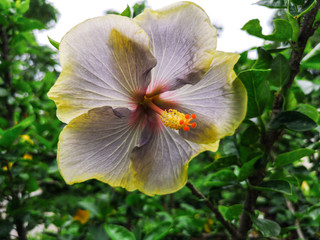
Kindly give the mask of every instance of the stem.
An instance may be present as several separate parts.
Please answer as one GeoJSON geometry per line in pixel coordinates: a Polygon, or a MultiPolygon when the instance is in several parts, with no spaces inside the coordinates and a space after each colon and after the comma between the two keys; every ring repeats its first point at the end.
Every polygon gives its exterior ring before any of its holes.
{"type": "MultiPolygon", "coordinates": [[[[303,17],[303,19],[297,43],[295,43],[290,57],[290,75],[288,83],[284,85],[281,92],[275,95],[273,107],[271,117],[269,122],[271,122],[278,113],[282,111],[283,103],[283,91],[290,89],[293,83],[295,78],[300,71],[300,65],[307,42],[309,38],[313,35],[315,31],[317,26],[319,26],[318,22],[313,26],[317,13],[320,8],[320,1],[318,0],[317,3],[313,9],[303,17]]],[[[248,232],[252,228],[252,223],[250,217],[248,213],[253,213],[256,203],[257,198],[260,193],[258,190],[252,189],[249,188],[244,203],[244,208],[240,218],[240,220],[236,235],[233,235],[235,240],[246,240],[248,232]]],[[[261,142],[265,147],[265,153],[269,156],[274,144],[282,134],[282,131],[278,130],[270,130],[261,135],[261,142]]],[[[262,182],[266,173],[266,169],[269,158],[262,168],[256,170],[253,176],[249,178],[250,185],[260,185],[262,182]]]]}
{"type": "MultiPolygon", "coordinates": [[[[0,32],[1,46],[1,50],[0,55],[2,59],[2,61],[8,63],[10,60],[10,54],[9,41],[8,30],[10,29],[3,27],[5,26],[0,25],[0,32]]],[[[10,67],[8,66],[4,68],[2,73],[5,84],[6,90],[7,88],[12,96],[12,77],[10,71],[10,67]]],[[[15,125],[14,124],[14,111],[13,107],[9,104],[7,100],[5,102],[5,106],[7,110],[7,119],[11,126],[15,125]]]]}
{"type": "Polygon", "coordinates": [[[231,224],[225,220],[221,213],[219,211],[215,204],[212,202],[207,198],[197,189],[195,187],[192,183],[188,181],[186,184],[186,185],[191,191],[193,195],[204,201],[208,208],[215,214],[216,218],[228,231],[232,236],[235,236],[237,233],[235,227],[231,224]]]}

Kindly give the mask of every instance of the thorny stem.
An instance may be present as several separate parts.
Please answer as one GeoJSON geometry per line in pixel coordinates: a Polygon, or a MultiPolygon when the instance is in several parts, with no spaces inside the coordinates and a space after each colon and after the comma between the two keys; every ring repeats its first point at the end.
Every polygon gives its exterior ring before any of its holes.
{"type": "Polygon", "coordinates": [[[207,206],[215,215],[217,220],[221,222],[221,223],[228,231],[231,235],[236,235],[236,230],[234,226],[225,220],[214,203],[212,202],[197,189],[192,183],[188,181],[186,184],[186,185],[190,190],[194,196],[198,197],[199,199],[204,200],[204,202],[207,206]]]}
{"type": "MultiPolygon", "coordinates": [[[[304,16],[302,22],[298,39],[297,43],[293,43],[293,49],[291,53],[290,60],[290,77],[288,83],[282,87],[283,91],[279,93],[275,95],[271,118],[270,123],[278,113],[282,110],[283,106],[283,92],[290,89],[293,83],[295,78],[300,71],[300,65],[306,45],[308,40],[314,33],[317,28],[320,24],[320,22],[317,22],[313,25],[316,16],[320,8],[320,0],[318,0],[314,8],[308,13],[304,16]]],[[[232,235],[234,240],[246,240],[248,232],[252,228],[252,223],[250,217],[248,213],[253,213],[256,203],[257,197],[259,196],[260,192],[257,190],[249,188],[244,203],[244,208],[242,213],[240,217],[240,220],[236,235],[232,235]]],[[[270,130],[261,136],[261,142],[265,147],[265,153],[269,156],[271,151],[274,144],[282,134],[282,131],[276,130],[270,130]]],[[[266,167],[269,160],[268,158],[263,167],[259,169],[250,177],[249,181],[251,185],[260,185],[262,182],[266,173],[266,167]]]]}

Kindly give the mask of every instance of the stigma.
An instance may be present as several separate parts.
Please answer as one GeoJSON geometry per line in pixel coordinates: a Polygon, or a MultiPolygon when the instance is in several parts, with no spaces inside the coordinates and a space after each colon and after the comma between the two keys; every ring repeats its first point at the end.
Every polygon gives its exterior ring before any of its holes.
{"type": "Polygon", "coordinates": [[[197,124],[194,122],[191,123],[192,120],[196,119],[196,115],[194,114],[190,114],[192,115],[186,114],[186,115],[174,109],[168,109],[168,111],[166,110],[162,111],[160,117],[164,125],[173,129],[178,130],[182,129],[185,131],[189,131],[190,129],[190,127],[195,128],[197,124]]]}

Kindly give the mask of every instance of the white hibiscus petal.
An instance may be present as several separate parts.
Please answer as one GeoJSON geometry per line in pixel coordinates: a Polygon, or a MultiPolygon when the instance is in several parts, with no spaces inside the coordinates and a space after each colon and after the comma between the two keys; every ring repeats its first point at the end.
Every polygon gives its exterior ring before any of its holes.
{"type": "Polygon", "coordinates": [[[55,101],[58,107],[57,114],[60,120],[67,123],[73,118],[82,114],[95,107],[101,107],[106,105],[114,107],[129,107],[136,92],[141,92],[145,91],[150,81],[149,73],[156,63],[155,59],[150,51],[150,45],[148,36],[138,25],[128,18],[114,15],[107,16],[90,19],[80,24],[75,27],[63,37],[59,47],[62,72],[59,78],[48,94],[49,97],[55,101]]]}
{"type": "Polygon", "coordinates": [[[152,71],[152,79],[149,88],[152,90],[158,87],[162,87],[166,90],[172,90],[180,87],[185,84],[193,84],[199,81],[205,72],[209,69],[212,58],[212,53],[216,47],[216,29],[212,26],[208,17],[202,9],[194,3],[188,2],[180,2],[156,11],[145,9],[143,13],[137,16],[134,20],[146,31],[150,38],[152,51],[158,62],[157,66],[152,71]]]}
{"type": "Polygon", "coordinates": [[[93,109],[88,112],[74,119],[65,127],[61,133],[59,141],[57,158],[60,171],[63,177],[68,184],[80,182],[90,179],[97,179],[106,183],[112,186],[121,186],[131,191],[136,189],[133,183],[131,164],[129,157],[134,147],[138,145],[140,141],[141,131],[130,124],[130,112],[128,109],[114,110],[110,107],[103,107],[93,109]]]}
{"type": "Polygon", "coordinates": [[[192,86],[185,86],[177,90],[170,93],[163,93],[161,97],[165,99],[177,101],[179,111],[190,114],[196,114],[197,118],[195,121],[197,123],[197,127],[187,132],[180,130],[180,134],[187,139],[199,143],[207,143],[214,142],[228,135],[232,135],[241,122],[244,118],[246,113],[247,97],[245,88],[240,80],[236,78],[233,68],[239,57],[238,54],[220,52],[216,51],[210,69],[200,82],[192,86]]]}
{"type": "Polygon", "coordinates": [[[218,142],[210,145],[201,145],[185,140],[175,131],[169,128],[164,127],[159,133],[153,135],[149,142],[143,146],[134,149],[131,156],[132,162],[132,166],[134,173],[134,181],[135,185],[139,190],[148,195],[152,195],[159,194],[157,195],[168,194],[176,191],[184,186],[187,180],[187,170],[189,161],[199,153],[206,150],[216,151],[218,147],[218,142]]]}

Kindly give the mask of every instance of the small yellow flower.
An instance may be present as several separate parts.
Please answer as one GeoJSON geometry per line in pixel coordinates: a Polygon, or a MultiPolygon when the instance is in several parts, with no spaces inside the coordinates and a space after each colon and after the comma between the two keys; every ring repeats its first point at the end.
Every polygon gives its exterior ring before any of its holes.
{"type": "Polygon", "coordinates": [[[33,156],[31,154],[27,153],[25,153],[23,157],[23,159],[28,160],[32,160],[33,158],[33,156]]]}
{"type": "Polygon", "coordinates": [[[29,135],[21,135],[21,139],[22,139],[27,142],[33,145],[34,143],[32,139],[31,139],[29,135]]]}
{"type": "Polygon", "coordinates": [[[310,187],[308,183],[305,181],[303,181],[301,185],[301,190],[304,195],[308,195],[309,191],[310,191],[310,187]]]}
{"type": "MultiPolygon", "coordinates": [[[[9,167],[9,169],[11,169],[13,165],[12,161],[11,163],[10,161],[8,165],[9,167]]],[[[4,166],[3,169],[4,171],[8,171],[8,167],[6,166],[4,166]]]]}
{"type": "Polygon", "coordinates": [[[83,224],[84,224],[89,220],[90,216],[90,212],[88,210],[84,210],[78,209],[73,217],[74,222],[75,221],[78,221],[82,223],[83,224]]]}
{"type": "Polygon", "coordinates": [[[205,224],[204,227],[205,232],[209,233],[210,232],[212,231],[210,226],[213,224],[213,220],[209,218],[205,224]]]}

